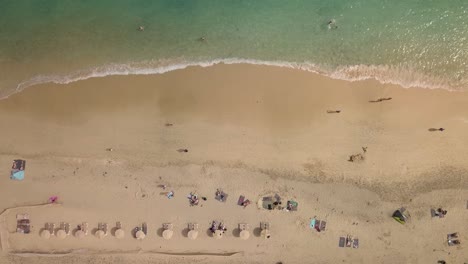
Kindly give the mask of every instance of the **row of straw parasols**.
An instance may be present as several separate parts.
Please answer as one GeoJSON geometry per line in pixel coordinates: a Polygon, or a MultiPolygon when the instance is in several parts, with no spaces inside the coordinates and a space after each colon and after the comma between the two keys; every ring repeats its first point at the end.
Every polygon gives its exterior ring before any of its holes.
{"type": "MultiPolygon", "coordinates": [[[[187,235],[189,239],[194,240],[197,238],[199,233],[198,230],[190,230],[187,235]]],[[[167,240],[171,239],[173,235],[173,230],[164,230],[162,234],[163,238],[167,240]]],[[[125,237],[125,231],[122,229],[117,229],[114,234],[116,238],[121,239],[125,237]]],[[[49,230],[45,229],[41,231],[40,236],[45,239],[49,239],[52,235],[49,230]]],[[[247,230],[242,230],[239,235],[241,239],[246,240],[250,237],[250,232],[247,230]]],[[[56,237],[59,239],[64,239],[67,237],[67,233],[61,229],[56,232],[56,237]]],[[[135,233],[135,239],[141,240],[147,237],[143,231],[140,230],[135,233]]],[[[82,230],[77,230],[74,234],[75,237],[81,239],[85,237],[86,233],[82,230]]],[[[95,236],[100,239],[104,238],[106,235],[103,230],[98,230],[95,232],[95,236]]],[[[223,236],[223,232],[220,230],[215,230],[213,237],[216,239],[221,239],[223,236]]]]}
{"type": "MultiPolygon", "coordinates": [[[[172,238],[174,233],[172,229],[165,229],[162,234],[164,239],[168,240],[172,238]]],[[[121,228],[115,229],[114,235],[117,239],[121,239],[125,237],[125,231],[121,228]]],[[[190,229],[187,235],[189,239],[193,240],[197,239],[199,232],[195,229],[190,229]]],[[[65,239],[68,235],[64,229],[58,229],[55,235],[59,239],[65,239]]],[[[249,230],[244,229],[240,231],[239,236],[241,239],[245,240],[249,239],[250,235],[249,230]]],[[[45,239],[49,239],[52,235],[50,230],[46,229],[41,231],[40,236],[45,239]]],[[[147,236],[142,230],[138,230],[135,234],[135,238],[138,240],[142,240],[147,236]]],[[[86,232],[79,229],[74,234],[75,237],[81,239],[86,236],[86,232]]],[[[95,236],[100,239],[102,239],[107,235],[104,231],[99,229],[95,232],[95,236]]],[[[219,230],[215,230],[213,234],[213,238],[217,239],[221,239],[223,236],[223,231],[219,230]]],[[[268,229],[263,229],[260,235],[265,238],[269,238],[270,234],[268,229]]]]}

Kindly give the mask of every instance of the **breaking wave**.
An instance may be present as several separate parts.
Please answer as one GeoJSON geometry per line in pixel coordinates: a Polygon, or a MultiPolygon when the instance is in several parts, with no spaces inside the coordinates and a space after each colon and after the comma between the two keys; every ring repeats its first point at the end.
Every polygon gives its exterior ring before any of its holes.
{"type": "Polygon", "coordinates": [[[270,66],[281,67],[306,71],[327,76],[331,78],[350,81],[356,81],[374,79],[385,84],[396,84],[406,88],[414,88],[445,89],[451,91],[460,91],[465,82],[459,80],[456,84],[452,84],[448,81],[440,78],[429,76],[409,67],[402,67],[363,65],[342,66],[331,70],[327,70],[315,64],[306,62],[301,63],[282,61],[266,61],[250,59],[234,58],[229,58],[225,59],[217,59],[206,61],[201,61],[167,60],[150,61],[137,63],[113,64],[82,70],[65,75],[39,75],[23,82],[19,83],[13,93],[18,93],[31,86],[47,83],[66,84],[92,78],[103,77],[117,75],[143,75],[160,74],[193,66],[208,67],[219,64],[246,64],[270,66]]]}

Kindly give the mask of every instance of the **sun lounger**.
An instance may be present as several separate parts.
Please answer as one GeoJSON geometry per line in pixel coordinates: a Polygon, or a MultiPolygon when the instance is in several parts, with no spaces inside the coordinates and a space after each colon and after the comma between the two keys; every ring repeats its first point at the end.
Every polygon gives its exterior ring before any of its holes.
{"type": "Polygon", "coordinates": [[[270,223],[268,222],[261,222],[260,224],[260,228],[263,230],[269,230],[270,228],[270,223]]]}
{"type": "Polygon", "coordinates": [[[245,196],[241,195],[240,196],[238,200],[237,205],[242,206],[243,206],[244,200],[245,200],[245,196]]]}
{"type": "Polygon", "coordinates": [[[69,223],[61,222],[60,225],[60,229],[64,230],[67,235],[69,235],[71,231],[70,229],[70,225],[69,223]]]}
{"type": "Polygon", "coordinates": [[[455,240],[448,240],[448,245],[451,246],[455,246],[460,244],[460,241],[457,239],[453,239],[455,240]]]}
{"type": "Polygon", "coordinates": [[[45,229],[49,231],[51,235],[54,235],[55,233],[55,224],[53,223],[46,223],[45,225],[45,229]]]}
{"type": "Polygon", "coordinates": [[[16,180],[23,180],[24,178],[25,162],[27,161],[23,160],[14,160],[12,167],[11,172],[10,178],[16,180]]]}
{"type": "Polygon", "coordinates": [[[359,248],[359,239],[355,238],[354,240],[353,238],[353,243],[352,247],[355,248],[359,248]]]}
{"type": "Polygon", "coordinates": [[[85,234],[86,236],[88,233],[88,226],[89,226],[87,222],[83,222],[80,226],[79,224],[77,229],[83,231],[85,234]]]}
{"type": "Polygon", "coordinates": [[[249,225],[246,223],[239,223],[239,226],[238,226],[241,231],[244,230],[249,230],[249,225]]]}
{"type": "Polygon", "coordinates": [[[340,237],[339,240],[339,247],[345,247],[346,239],[345,237],[340,237]]]}
{"type": "Polygon", "coordinates": [[[141,229],[146,236],[148,234],[148,230],[146,222],[145,222],[143,224],[142,222],[142,226],[141,229]]]}
{"type": "Polygon", "coordinates": [[[166,230],[172,230],[173,228],[173,224],[169,223],[164,223],[163,225],[163,229],[166,230]]]}
{"type": "Polygon", "coordinates": [[[351,247],[353,238],[352,237],[348,235],[346,238],[346,247],[351,247]]]}
{"type": "Polygon", "coordinates": [[[116,222],[116,229],[122,229],[122,225],[121,222],[116,222]]]}
{"type": "Polygon", "coordinates": [[[188,225],[188,229],[191,230],[198,230],[199,226],[198,223],[189,223],[188,225]]]}
{"type": "Polygon", "coordinates": [[[228,195],[229,194],[223,193],[225,192],[220,189],[218,189],[215,196],[215,199],[221,202],[226,202],[228,195]]]}
{"type": "Polygon", "coordinates": [[[320,223],[319,228],[320,231],[325,231],[327,222],[322,220],[320,223]]]}
{"type": "Polygon", "coordinates": [[[456,232],[454,233],[448,234],[447,236],[447,240],[449,240],[453,239],[458,238],[458,233],[456,232]]]}
{"type": "Polygon", "coordinates": [[[17,214],[16,219],[17,217],[17,231],[18,233],[29,234],[30,232],[30,223],[29,214],[17,214]]]}

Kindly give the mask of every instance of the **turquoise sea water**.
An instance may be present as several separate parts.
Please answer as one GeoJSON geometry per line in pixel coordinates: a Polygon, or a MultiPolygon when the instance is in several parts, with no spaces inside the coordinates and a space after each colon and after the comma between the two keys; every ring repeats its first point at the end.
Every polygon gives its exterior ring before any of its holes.
{"type": "Polygon", "coordinates": [[[0,98],[34,84],[44,82],[56,82],[63,83],[95,76],[104,76],[112,74],[147,74],[158,73],[190,65],[210,65],[217,62],[235,63],[243,62],[280,65],[318,72],[336,78],[354,80],[368,78],[375,78],[383,82],[398,83],[406,87],[418,86],[459,90],[468,89],[468,0],[243,0],[0,0],[0,98]],[[332,19],[336,21],[336,29],[330,29],[326,23],[332,19]],[[146,28],[142,33],[136,29],[141,25],[146,28]],[[203,35],[206,41],[198,41],[203,35]]]}

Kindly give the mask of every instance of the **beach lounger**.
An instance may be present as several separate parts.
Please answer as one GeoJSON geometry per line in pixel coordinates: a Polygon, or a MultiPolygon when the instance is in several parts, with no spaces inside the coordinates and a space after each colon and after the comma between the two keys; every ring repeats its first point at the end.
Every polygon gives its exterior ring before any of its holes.
{"type": "Polygon", "coordinates": [[[458,233],[456,232],[454,233],[448,234],[447,236],[447,240],[449,240],[453,239],[458,238],[458,233]]]}
{"type": "Polygon", "coordinates": [[[352,242],[353,238],[352,237],[348,235],[346,238],[346,247],[351,247],[352,246],[352,242]]]}
{"type": "Polygon", "coordinates": [[[355,238],[354,240],[353,238],[353,243],[352,247],[355,248],[359,248],[359,239],[355,238]]]}
{"type": "Polygon", "coordinates": [[[345,247],[346,239],[345,237],[340,237],[339,240],[339,247],[345,247]]]}
{"type": "Polygon", "coordinates": [[[143,224],[142,222],[141,232],[142,230],[144,234],[147,235],[148,233],[147,223],[145,221],[143,224]]]}
{"type": "Polygon", "coordinates": [[[320,225],[321,221],[319,220],[318,219],[315,223],[314,229],[319,232],[320,232],[320,225]]]}
{"type": "Polygon", "coordinates": [[[122,229],[122,225],[120,221],[118,222],[116,222],[116,229],[122,229]]]}
{"type": "Polygon", "coordinates": [[[221,202],[226,202],[228,196],[229,195],[225,193],[225,192],[220,189],[218,189],[216,193],[215,199],[221,202]]]}
{"type": "Polygon", "coordinates": [[[16,219],[17,217],[17,231],[18,233],[29,234],[30,232],[30,223],[29,214],[17,214],[16,219]]]}
{"type": "Polygon", "coordinates": [[[448,245],[451,246],[455,246],[460,244],[460,241],[457,239],[453,239],[455,240],[448,240],[448,245]]]}
{"type": "Polygon", "coordinates": [[[17,180],[23,180],[24,178],[25,162],[27,161],[23,160],[14,160],[11,171],[10,178],[10,179],[17,180]]]}
{"type": "Polygon", "coordinates": [[[46,223],[45,225],[45,229],[49,231],[51,235],[55,235],[55,224],[53,223],[46,223]]]}
{"type": "Polygon", "coordinates": [[[61,222],[60,225],[60,229],[64,230],[67,235],[70,235],[71,230],[70,229],[70,225],[69,223],[61,222]]]}
{"type": "Polygon", "coordinates": [[[245,196],[241,195],[238,200],[238,203],[236,203],[240,206],[244,206],[243,205],[245,199],[245,196]]]}
{"type": "Polygon", "coordinates": [[[322,220],[320,223],[319,228],[320,231],[325,231],[327,222],[322,220]]]}
{"type": "Polygon", "coordinates": [[[270,223],[268,222],[261,222],[260,224],[260,228],[263,230],[269,230],[270,228],[270,223]]]}
{"type": "Polygon", "coordinates": [[[172,230],[173,228],[173,224],[169,223],[164,223],[163,225],[163,229],[166,230],[172,230]]]}
{"type": "Polygon", "coordinates": [[[438,216],[435,210],[436,209],[432,209],[430,210],[431,214],[431,217],[434,217],[438,216]]]}
{"type": "Polygon", "coordinates": [[[83,222],[80,226],[79,224],[77,229],[83,231],[85,234],[86,236],[88,233],[88,228],[89,224],[87,222],[83,222]]]}
{"type": "Polygon", "coordinates": [[[199,226],[198,223],[189,223],[188,225],[188,229],[191,230],[198,230],[199,226]]]}
{"type": "Polygon", "coordinates": [[[247,223],[239,223],[238,227],[240,228],[238,229],[242,231],[243,230],[249,230],[250,227],[249,226],[247,223]]]}

